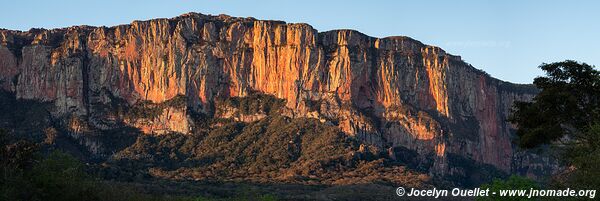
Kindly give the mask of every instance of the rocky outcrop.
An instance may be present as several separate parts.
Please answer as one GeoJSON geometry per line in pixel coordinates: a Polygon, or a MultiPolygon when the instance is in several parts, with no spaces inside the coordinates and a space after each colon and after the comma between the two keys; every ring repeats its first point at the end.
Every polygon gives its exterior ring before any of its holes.
{"type": "MultiPolygon", "coordinates": [[[[264,113],[242,114],[230,108],[214,109],[218,98],[247,96],[252,93],[269,94],[286,101],[284,114],[290,117],[311,117],[336,125],[347,134],[392,153],[395,147],[404,147],[416,152],[423,160],[433,160],[430,171],[439,174],[466,174],[464,168],[449,163],[447,155],[459,156],[483,164],[488,164],[503,171],[528,173],[535,170],[525,168],[534,162],[515,162],[515,157],[524,158],[511,142],[513,126],[506,122],[513,101],[531,100],[537,90],[531,86],[512,84],[495,79],[439,48],[427,45],[407,37],[374,38],[352,30],[338,30],[319,32],[309,25],[231,17],[224,15],[212,16],[191,13],[170,19],[158,19],[111,27],[97,27],[81,26],[50,30],[36,29],[27,32],[0,30],[0,86],[22,98],[53,102],[55,109],[52,114],[58,117],[74,115],[90,121],[95,128],[111,127],[99,120],[97,105],[111,104],[115,97],[132,105],[144,100],[158,104],[182,95],[186,97],[186,109],[166,108],[150,120],[134,120],[127,123],[147,133],[170,132],[186,133],[191,131],[188,111],[220,115],[242,121],[262,120],[264,113]]],[[[537,165],[536,172],[553,170],[545,165],[537,165]]]]}

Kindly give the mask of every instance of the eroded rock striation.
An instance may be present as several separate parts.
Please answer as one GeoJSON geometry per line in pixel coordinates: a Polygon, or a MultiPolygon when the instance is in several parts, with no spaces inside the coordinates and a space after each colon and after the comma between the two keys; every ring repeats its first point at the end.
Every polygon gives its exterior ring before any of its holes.
{"type": "Polygon", "coordinates": [[[20,98],[52,102],[54,109],[52,115],[67,122],[82,121],[71,132],[80,134],[81,130],[114,128],[120,116],[105,113],[102,106],[114,104],[116,100],[132,105],[142,103],[159,105],[183,95],[183,106],[170,104],[156,107],[157,111],[148,118],[127,118],[124,122],[146,133],[176,132],[186,134],[193,130],[189,112],[229,117],[244,122],[260,120],[265,114],[242,114],[231,108],[217,108],[219,98],[248,96],[253,93],[264,93],[285,100],[284,115],[292,118],[303,117],[315,118],[338,127],[348,135],[355,137],[365,144],[377,147],[391,159],[403,160],[408,152],[415,153],[419,161],[434,161],[426,167],[435,175],[469,175],[471,170],[464,163],[475,163],[496,168],[502,172],[535,175],[545,171],[552,171],[547,158],[519,151],[511,142],[514,126],[506,122],[513,102],[531,99],[537,91],[533,86],[512,84],[495,79],[441,49],[407,37],[374,38],[353,30],[338,30],[319,32],[309,25],[233,17],[224,15],[214,16],[191,13],[174,18],[135,21],[130,24],[111,27],[79,26],[53,30],[35,29],[25,32],[0,29],[0,86],[20,98]]]}

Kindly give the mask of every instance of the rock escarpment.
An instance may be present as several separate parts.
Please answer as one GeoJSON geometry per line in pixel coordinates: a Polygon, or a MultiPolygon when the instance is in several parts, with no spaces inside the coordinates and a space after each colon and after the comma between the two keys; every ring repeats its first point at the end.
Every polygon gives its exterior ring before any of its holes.
{"type": "MultiPolygon", "coordinates": [[[[209,115],[224,115],[240,121],[253,121],[261,119],[265,114],[236,115],[236,111],[216,107],[220,98],[247,96],[254,93],[264,93],[285,100],[284,115],[292,118],[303,117],[315,118],[338,127],[348,135],[355,137],[365,144],[373,145],[393,159],[415,161],[434,174],[468,176],[473,170],[464,163],[488,165],[506,173],[522,173],[534,176],[542,172],[552,170],[543,157],[521,152],[511,143],[514,127],[506,122],[513,101],[531,100],[537,90],[531,86],[512,84],[495,79],[439,48],[427,45],[407,37],[374,38],[352,30],[338,30],[319,32],[307,24],[290,24],[283,22],[190,13],[171,19],[157,19],[110,27],[80,26],[53,30],[33,29],[27,32],[0,30],[0,86],[5,90],[15,93],[18,98],[52,102],[54,109],[52,115],[67,122],[77,119],[85,122],[84,130],[112,129],[121,121],[146,133],[176,132],[186,134],[194,129],[189,117],[191,112],[209,115]],[[131,105],[143,103],[155,104],[156,112],[148,118],[129,118],[119,121],[124,116],[105,112],[104,107],[119,101],[131,105]],[[180,96],[186,97],[180,104],[163,104],[180,96]],[[408,152],[413,153],[417,159],[406,158],[408,152]]],[[[79,123],[73,133],[82,133],[79,123]]]]}

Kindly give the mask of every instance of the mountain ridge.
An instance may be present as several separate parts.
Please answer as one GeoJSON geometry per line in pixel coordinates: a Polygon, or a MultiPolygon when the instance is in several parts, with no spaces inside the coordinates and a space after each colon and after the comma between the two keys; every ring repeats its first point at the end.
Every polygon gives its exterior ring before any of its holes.
{"type": "MultiPolygon", "coordinates": [[[[122,26],[131,26],[132,23],[137,22],[148,22],[156,20],[176,20],[181,18],[198,16],[202,16],[212,18],[230,18],[246,20],[257,21],[262,21],[282,23],[288,25],[292,25],[296,24],[309,26],[312,29],[316,30],[319,34],[328,32],[347,31],[352,31],[374,39],[393,39],[395,38],[412,40],[413,41],[421,44],[421,45],[435,48],[439,48],[443,50],[440,46],[428,44],[422,42],[409,36],[401,35],[394,35],[382,37],[376,37],[363,33],[358,30],[352,29],[346,29],[342,28],[323,31],[319,31],[311,25],[307,23],[298,22],[294,23],[289,23],[285,21],[279,20],[265,20],[257,19],[253,17],[235,17],[225,14],[212,15],[208,14],[204,14],[197,12],[188,12],[175,17],[169,18],[155,18],[144,20],[134,20],[130,23],[120,24],[108,26],[75,25],[64,27],[53,28],[49,29],[45,28],[31,28],[27,31],[19,30],[15,30],[0,28],[0,31],[16,32],[23,33],[29,33],[43,31],[65,31],[72,28],[91,29],[102,28],[106,28],[111,29],[122,26]]],[[[490,78],[496,79],[499,81],[509,84],[534,87],[534,84],[520,83],[515,83],[497,78],[492,76],[488,74],[490,78]]],[[[460,58],[460,55],[451,54],[446,52],[446,54],[460,58]]],[[[486,74],[485,70],[472,67],[481,71],[486,74]]],[[[463,61],[468,64],[464,59],[463,61]]]]}
{"type": "MultiPolygon", "coordinates": [[[[224,15],[213,16],[190,13],[173,18],[154,19],[109,27],[79,26],[48,30],[36,29],[25,32],[4,30],[0,31],[0,78],[2,89],[16,94],[17,98],[53,102],[52,115],[60,121],[70,135],[78,139],[86,139],[86,133],[108,130],[124,125],[135,127],[147,135],[160,135],[170,133],[193,134],[196,129],[193,113],[250,123],[266,118],[268,114],[260,109],[246,115],[241,108],[220,108],[216,101],[220,98],[245,97],[255,93],[271,95],[286,102],[281,114],[289,118],[311,118],[339,128],[348,136],[357,139],[367,147],[372,146],[382,155],[391,160],[398,160],[409,152],[416,153],[417,163],[434,176],[459,177],[463,180],[479,180],[471,175],[482,171],[479,166],[465,166],[466,161],[491,166],[507,174],[522,174],[537,178],[549,171],[555,171],[557,166],[546,157],[520,151],[512,142],[514,126],[506,122],[513,102],[530,100],[538,90],[529,85],[514,84],[496,79],[436,46],[429,46],[407,36],[371,37],[358,31],[344,29],[319,32],[308,24],[232,17],[224,15]],[[154,113],[131,119],[114,110],[117,99],[132,107],[140,103],[154,113]],[[159,106],[143,103],[147,101],[156,104],[168,102],[179,96],[184,96],[183,107],[159,106]]],[[[84,146],[100,155],[102,144],[84,140],[84,146]]]]}

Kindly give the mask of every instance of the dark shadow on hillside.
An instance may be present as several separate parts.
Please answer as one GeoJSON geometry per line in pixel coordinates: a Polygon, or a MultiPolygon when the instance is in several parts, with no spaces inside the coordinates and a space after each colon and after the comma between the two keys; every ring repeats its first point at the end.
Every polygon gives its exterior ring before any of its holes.
{"type": "Polygon", "coordinates": [[[24,139],[44,144],[44,150],[59,149],[69,153],[84,161],[102,161],[113,152],[123,149],[134,143],[136,138],[142,133],[136,128],[123,126],[107,129],[92,129],[79,133],[75,133],[68,128],[69,120],[55,117],[52,114],[54,107],[52,102],[42,102],[34,100],[17,99],[14,93],[2,90],[0,93],[0,128],[5,130],[16,139],[24,139]]]}

